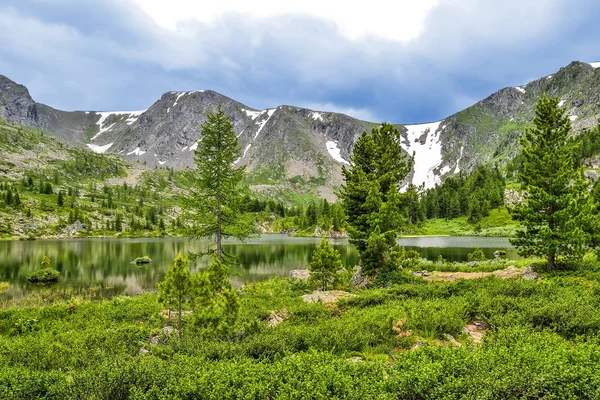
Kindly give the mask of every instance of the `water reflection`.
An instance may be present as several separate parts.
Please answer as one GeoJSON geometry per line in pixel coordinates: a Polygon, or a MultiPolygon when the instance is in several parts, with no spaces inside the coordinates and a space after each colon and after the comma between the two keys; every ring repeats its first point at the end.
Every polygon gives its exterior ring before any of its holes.
{"type": "MultiPolygon", "coordinates": [[[[179,238],[152,238],[148,239],[80,239],[24,241],[0,241],[0,280],[11,283],[11,294],[16,295],[35,288],[28,284],[25,278],[27,274],[39,268],[42,257],[47,255],[52,261],[51,266],[61,272],[61,280],[58,286],[62,288],[87,287],[93,285],[110,285],[123,288],[124,294],[134,294],[146,290],[154,289],[157,282],[161,280],[178,252],[201,252],[209,246],[209,241],[190,241],[179,238]],[[138,266],[130,263],[135,257],[147,255],[154,260],[150,265],[138,266]]],[[[290,270],[306,268],[312,253],[319,242],[318,238],[293,238],[283,235],[265,235],[259,239],[245,243],[229,241],[224,244],[224,251],[237,257],[238,263],[230,268],[234,281],[240,284],[269,278],[273,276],[285,276],[290,270]]],[[[488,257],[493,257],[494,250],[509,248],[508,240],[503,238],[428,237],[402,239],[399,243],[407,248],[418,250],[424,258],[435,260],[440,255],[450,261],[464,261],[475,246],[481,247],[488,257]]],[[[357,251],[344,240],[330,241],[340,253],[345,265],[355,265],[357,261],[357,251]]],[[[196,271],[206,267],[209,261],[207,256],[192,262],[192,269],[196,271]]],[[[508,257],[515,258],[515,251],[510,249],[508,257]]]]}

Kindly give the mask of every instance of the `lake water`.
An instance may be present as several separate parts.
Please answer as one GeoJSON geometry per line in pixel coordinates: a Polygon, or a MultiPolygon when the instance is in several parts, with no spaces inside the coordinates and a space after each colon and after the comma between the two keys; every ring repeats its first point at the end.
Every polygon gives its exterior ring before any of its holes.
{"type": "MultiPolygon", "coordinates": [[[[145,238],[141,239],[78,239],[19,241],[0,241],[0,281],[10,282],[9,295],[18,295],[35,288],[26,281],[26,274],[40,268],[42,257],[47,256],[51,259],[51,267],[61,272],[61,279],[57,286],[62,288],[112,285],[124,294],[135,294],[155,288],[157,282],[161,280],[178,252],[199,252],[207,249],[209,241],[191,241],[181,238],[145,238]],[[129,263],[135,258],[146,255],[153,260],[152,264],[140,266],[129,263]]],[[[260,238],[244,243],[225,241],[224,251],[237,256],[238,264],[230,268],[235,285],[267,279],[274,276],[286,276],[291,269],[307,269],[310,258],[320,239],[316,238],[296,238],[283,235],[264,235],[260,238]]],[[[441,254],[448,261],[466,261],[468,253],[478,246],[491,258],[496,249],[509,249],[507,258],[517,258],[516,251],[510,248],[507,238],[459,237],[420,237],[400,239],[399,244],[409,249],[418,250],[423,258],[434,260],[441,254]]],[[[356,250],[345,240],[331,240],[332,245],[340,252],[344,265],[354,265],[358,262],[356,250]]],[[[204,257],[191,263],[192,269],[196,271],[207,266],[210,257],[204,257]]]]}

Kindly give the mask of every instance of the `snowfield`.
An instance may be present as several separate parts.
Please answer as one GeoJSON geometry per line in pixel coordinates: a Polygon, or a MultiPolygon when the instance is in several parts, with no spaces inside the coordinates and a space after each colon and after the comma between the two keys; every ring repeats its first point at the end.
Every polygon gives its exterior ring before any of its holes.
{"type": "Polygon", "coordinates": [[[326,148],[332,158],[338,162],[350,165],[350,163],[341,157],[341,151],[337,144],[337,141],[327,141],[326,144],[326,148]]]}
{"type": "Polygon", "coordinates": [[[589,63],[589,65],[590,65],[594,68],[600,68],[600,62],[595,62],[593,63],[589,63]]]}
{"type": "Polygon", "coordinates": [[[92,151],[96,153],[102,154],[106,152],[113,144],[114,143],[108,143],[110,144],[103,145],[103,146],[91,144],[87,144],[87,147],[92,151]]]}
{"type": "Polygon", "coordinates": [[[143,113],[148,110],[146,109],[142,110],[134,111],[121,111],[99,112],[95,113],[100,115],[100,119],[96,123],[99,128],[99,132],[91,138],[92,142],[94,140],[103,133],[111,129],[115,124],[111,124],[110,126],[106,127],[103,126],[104,122],[109,116],[114,115],[120,116],[121,115],[129,115],[125,122],[129,125],[133,124],[139,117],[143,113]]]}
{"type": "Polygon", "coordinates": [[[460,172],[460,168],[459,164],[461,159],[462,159],[463,154],[464,146],[461,146],[460,154],[458,160],[457,158],[456,167],[454,171],[454,174],[456,174],[460,172]]]}
{"type": "Polygon", "coordinates": [[[442,156],[441,152],[442,144],[440,138],[441,130],[436,133],[442,121],[430,123],[413,125],[405,125],[407,132],[408,145],[403,141],[401,145],[406,152],[410,155],[415,152],[414,163],[414,171],[412,183],[417,186],[424,184],[425,189],[433,188],[441,183],[441,176],[434,173],[436,168],[438,168],[442,161],[442,156]],[[424,133],[428,133],[425,142],[421,145],[419,139],[424,133]]]}
{"type": "Polygon", "coordinates": [[[140,156],[146,153],[146,151],[142,151],[138,146],[137,148],[130,152],[125,155],[133,155],[140,156]]]}
{"type": "Polygon", "coordinates": [[[317,120],[323,121],[322,114],[323,113],[316,112],[312,112],[311,114],[311,118],[316,121],[317,120]]]}
{"type": "Polygon", "coordinates": [[[241,110],[249,117],[253,120],[254,120],[263,112],[261,111],[254,111],[243,109],[241,110]]]}
{"type": "Polygon", "coordinates": [[[253,139],[255,141],[261,131],[272,116],[276,110],[277,109],[267,109],[269,110],[264,110],[260,112],[260,114],[267,113],[267,118],[260,122],[258,122],[255,124],[260,126],[259,127],[253,139]]]}

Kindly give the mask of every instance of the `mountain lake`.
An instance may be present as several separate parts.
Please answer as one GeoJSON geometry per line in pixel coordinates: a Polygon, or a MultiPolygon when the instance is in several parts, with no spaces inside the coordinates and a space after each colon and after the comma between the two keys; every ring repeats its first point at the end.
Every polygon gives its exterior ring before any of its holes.
{"type": "MultiPolygon", "coordinates": [[[[95,238],[91,239],[68,239],[25,241],[0,241],[0,280],[10,283],[8,295],[17,296],[38,288],[27,282],[26,277],[30,272],[42,268],[41,261],[45,255],[51,259],[51,267],[61,272],[61,279],[54,287],[62,288],[111,287],[116,293],[132,295],[155,289],[157,281],[162,280],[168,268],[179,252],[186,254],[190,252],[197,253],[207,250],[210,242],[206,240],[190,240],[183,238],[146,238],[124,239],[95,238]],[[136,265],[131,263],[136,257],[149,256],[153,261],[149,264],[136,265]]],[[[272,234],[242,243],[232,240],[225,241],[224,252],[236,256],[237,264],[230,267],[231,279],[236,287],[246,283],[268,279],[275,276],[288,276],[290,269],[307,269],[311,255],[319,242],[319,238],[290,237],[286,235],[272,234]]],[[[511,248],[507,238],[473,237],[411,237],[399,239],[399,244],[407,249],[417,250],[423,258],[435,261],[440,254],[449,261],[467,261],[467,255],[477,246],[483,250],[488,258],[494,258],[493,252],[498,249],[507,250],[507,259],[519,259],[516,250],[511,248]]],[[[330,239],[330,243],[340,252],[344,265],[354,266],[357,262],[357,251],[346,239],[330,239]]],[[[192,270],[197,271],[207,266],[211,257],[205,256],[190,262],[192,270]]]]}

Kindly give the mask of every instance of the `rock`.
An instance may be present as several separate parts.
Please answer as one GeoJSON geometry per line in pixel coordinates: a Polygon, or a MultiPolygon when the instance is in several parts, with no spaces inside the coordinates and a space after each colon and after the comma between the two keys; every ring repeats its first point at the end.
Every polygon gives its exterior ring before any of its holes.
{"type": "Polygon", "coordinates": [[[530,266],[529,266],[523,271],[522,276],[524,280],[538,280],[539,278],[539,274],[533,271],[532,267],[530,266]]]}
{"type": "Polygon", "coordinates": [[[429,277],[430,275],[430,274],[427,270],[423,270],[421,271],[414,271],[412,272],[414,276],[425,277],[429,277]]]}
{"type": "Polygon", "coordinates": [[[78,234],[79,234],[79,232],[85,231],[88,229],[87,224],[80,223],[82,222],[78,220],[71,225],[64,228],[63,233],[68,236],[74,236],[78,234]]]}
{"type": "Polygon", "coordinates": [[[419,340],[409,349],[411,350],[415,350],[419,348],[423,343],[421,340],[419,340]]]}
{"type": "Polygon", "coordinates": [[[310,276],[310,271],[306,269],[294,269],[289,272],[289,276],[293,279],[308,280],[310,276]]]}
{"type": "Polygon", "coordinates": [[[149,350],[148,350],[143,347],[141,349],[140,347],[139,353],[140,355],[144,355],[149,353],[149,350]]]}
{"type": "Polygon", "coordinates": [[[176,330],[171,326],[166,326],[161,329],[161,334],[167,336],[173,333],[176,330]]]}
{"type": "Polygon", "coordinates": [[[455,339],[452,335],[448,334],[444,334],[444,337],[451,342],[453,348],[454,347],[460,347],[463,345],[455,339]]]}
{"type": "Polygon", "coordinates": [[[141,257],[138,257],[131,262],[133,264],[148,264],[152,262],[152,259],[149,258],[151,257],[145,256],[141,257]]]}
{"type": "Polygon", "coordinates": [[[506,270],[509,271],[513,271],[518,270],[516,269],[518,268],[513,265],[506,267],[506,270]]]}
{"type": "Polygon", "coordinates": [[[348,237],[346,232],[339,232],[332,229],[331,229],[327,231],[317,226],[314,231],[312,236],[315,237],[324,237],[334,239],[344,239],[348,237]]]}
{"type": "Polygon", "coordinates": [[[149,340],[150,345],[154,345],[158,344],[162,336],[163,339],[171,335],[175,331],[173,327],[171,326],[167,326],[163,327],[158,335],[151,336],[149,340]]]}
{"type": "Polygon", "coordinates": [[[354,356],[354,357],[346,359],[346,361],[347,361],[354,364],[360,363],[364,363],[364,359],[362,357],[358,356],[354,356]]]}
{"type": "Polygon", "coordinates": [[[355,297],[356,295],[343,291],[338,290],[328,291],[319,291],[317,290],[310,294],[303,295],[302,297],[305,302],[310,303],[322,302],[323,303],[335,303],[338,299],[342,298],[346,298],[355,297]]]}
{"type": "Polygon", "coordinates": [[[599,179],[599,175],[597,171],[593,170],[585,170],[584,173],[585,177],[594,181],[596,181],[599,179]]]}
{"type": "Polygon", "coordinates": [[[358,266],[350,280],[350,282],[354,288],[366,289],[366,288],[368,284],[368,280],[367,276],[363,277],[361,273],[362,270],[360,266],[358,266]]]}
{"type": "Polygon", "coordinates": [[[284,309],[277,311],[272,312],[267,318],[267,324],[272,327],[280,324],[286,320],[289,316],[289,312],[284,308],[284,309]]]}

